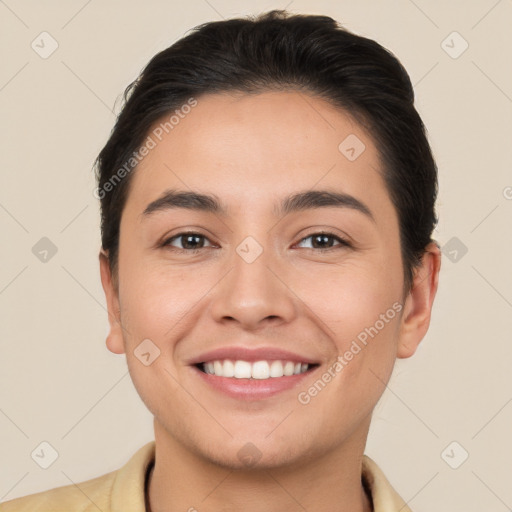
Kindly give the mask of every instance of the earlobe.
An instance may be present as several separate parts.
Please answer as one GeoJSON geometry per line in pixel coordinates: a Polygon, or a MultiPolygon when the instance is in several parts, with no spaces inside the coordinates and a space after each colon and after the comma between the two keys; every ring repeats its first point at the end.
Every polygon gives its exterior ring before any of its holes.
{"type": "Polygon", "coordinates": [[[114,285],[109,264],[108,253],[101,248],[99,254],[100,270],[102,286],[104,291],[107,305],[108,318],[110,329],[106,339],[106,345],[109,350],[116,354],[121,354],[125,352],[124,347],[124,342],[121,324],[118,291],[114,285]]]}
{"type": "Polygon", "coordinates": [[[397,351],[397,358],[408,358],[414,354],[429,328],[433,302],[437,291],[441,261],[441,253],[438,243],[432,242],[427,247],[420,266],[416,270],[412,287],[406,299],[402,316],[397,351]]]}

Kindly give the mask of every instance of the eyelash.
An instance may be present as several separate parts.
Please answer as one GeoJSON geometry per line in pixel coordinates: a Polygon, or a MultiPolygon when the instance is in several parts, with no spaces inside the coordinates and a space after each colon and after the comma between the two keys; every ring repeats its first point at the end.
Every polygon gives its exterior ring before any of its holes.
{"type": "MultiPolygon", "coordinates": [[[[163,242],[162,247],[168,248],[173,251],[180,253],[196,254],[207,247],[203,247],[195,249],[186,249],[175,247],[170,245],[171,242],[182,237],[194,235],[208,240],[206,236],[196,232],[182,232],[170,238],[163,242]]],[[[316,236],[323,235],[334,239],[340,243],[337,246],[325,248],[326,249],[306,248],[312,250],[319,250],[322,252],[329,252],[341,248],[353,248],[352,244],[343,238],[328,232],[316,232],[302,238],[298,243],[301,243],[308,239],[316,236]]]]}

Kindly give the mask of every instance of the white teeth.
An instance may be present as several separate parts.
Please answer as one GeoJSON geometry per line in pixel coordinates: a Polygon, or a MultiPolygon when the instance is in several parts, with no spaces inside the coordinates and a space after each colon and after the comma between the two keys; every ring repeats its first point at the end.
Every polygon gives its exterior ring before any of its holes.
{"type": "Polygon", "coordinates": [[[270,377],[281,377],[284,375],[283,370],[283,366],[281,362],[282,361],[273,361],[270,366],[270,377]]]}
{"type": "Polygon", "coordinates": [[[284,376],[290,376],[294,374],[294,368],[295,366],[293,362],[289,362],[289,361],[285,363],[283,371],[284,372],[284,376]]]}
{"type": "Polygon", "coordinates": [[[214,361],[214,374],[216,375],[223,376],[223,365],[221,361],[214,361]]]}
{"type": "Polygon", "coordinates": [[[308,370],[310,365],[306,363],[295,363],[291,361],[278,361],[280,360],[269,361],[263,360],[252,363],[241,360],[234,361],[230,360],[216,360],[203,363],[203,368],[205,373],[214,375],[219,377],[250,378],[262,380],[270,378],[275,378],[300,374],[304,373],[308,370]]]}
{"type": "Polygon", "coordinates": [[[225,360],[223,366],[222,372],[222,376],[227,377],[234,377],[235,372],[234,368],[234,364],[233,362],[229,360],[225,360]]]}
{"type": "MultiPolygon", "coordinates": [[[[251,378],[252,369],[251,367],[251,363],[245,361],[237,360],[234,365],[234,377],[237,378],[251,378]]],[[[219,375],[217,376],[221,376],[223,375],[219,375]]]]}
{"type": "Polygon", "coordinates": [[[270,377],[270,367],[267,361],[257,361],[252,364],[252,372],[251,374],[253,379],[266,379],[270,377]]]}

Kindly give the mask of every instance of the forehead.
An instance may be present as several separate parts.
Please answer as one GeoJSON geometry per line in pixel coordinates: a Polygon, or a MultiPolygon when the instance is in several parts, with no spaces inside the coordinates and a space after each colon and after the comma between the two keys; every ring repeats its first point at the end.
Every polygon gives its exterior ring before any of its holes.
{"type": "Polygon", "coordinates": [[[275,201],[295,191],[311,189],[334,189],[361,199],[379,209],[381,217],[391,205],[380,171],[381,166],[377,150],[371,138],[351,116],[320,98],[296,90],[253,94],[209,94],[198,97],[196,106],[169,121],[170,115],[163,116],[147,134],[155,144],[139,164],[133,176],[126,208],[140,213],[167,189],[191,190],[212,194],[220,198],[228,211],[231,206],[237,211],[242,207],[260,210],[267,207],[274,209],[275,201]]]}

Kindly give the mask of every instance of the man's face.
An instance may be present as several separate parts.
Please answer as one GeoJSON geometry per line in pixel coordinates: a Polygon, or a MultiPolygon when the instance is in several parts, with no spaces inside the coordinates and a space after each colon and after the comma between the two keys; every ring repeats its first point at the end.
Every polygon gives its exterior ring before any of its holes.
{"type": "Polygon", "coordinates": [[[397,215],[383,182],[377,150],[368,135],[344,113],[316,97],[296,92],[267,92],[255,95],[207,95],[163,137],[151,136],[157,143],[135,170],[120,225],[118,295],[114,295],[121,327],[113,324],[107,345],[114,353],[126,352],[128,366],[137,391],[153,415],[158,434],[204,458],[233,468],[250,462],[269,467],[314,458],[355,439],[363,446],[372,410],[383,391],[401,346],[403,272],[397,215]],[[212,195],[226,211],[161,206],[144,213],[150,204],[170,191],[212,195]],[[279,209],[289,195],[322,191],[351,196],[368,209],[366,213],[350,204],[322,206],[316,201],[304,208],[279,209]],[[265,378],[222,377],[204,372],[214,369],[262,377],[304,369],[297,362],[310,362],[305,373],[265,378]]]}

